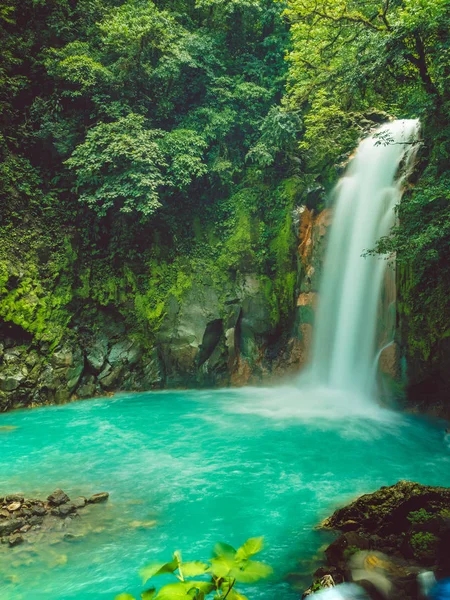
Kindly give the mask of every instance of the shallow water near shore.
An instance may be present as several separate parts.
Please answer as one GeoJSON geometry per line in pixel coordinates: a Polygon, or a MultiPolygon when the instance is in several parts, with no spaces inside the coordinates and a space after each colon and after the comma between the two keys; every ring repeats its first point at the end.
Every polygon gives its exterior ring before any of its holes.
{"type": "Polygon", "coordinates": [[[291,572],[311,574],[319,548],[333,538],[331,534],[312,530],[315,525],[335,509],[356,496],[406,478],[430,485],[450,486],[450,452],[441,422],[384,410],[363,402],[337,401],[336,394],[288,388],[203,391],[173,391],[124,395],[1,415],[0,493],[22,492],[42,499],[59,486],[72,497],[103,491],[111,492],[109,503],[90,508],[74,526],[85,535],[79,541],[64,541],[48,538],[34,547],[26,543],[13,549],[0,545],[0,599],[5,600],[111,600],[123,590],[137,595],[141,589],[138,569],[150,561],[169,559],[173,550],[181,550],[186,560],[208,558],[216,540],[238,546],[251,536],[265,535],[266,548],[259,558],[273,565],[275,572],[271,581],[241,588],[253,600],[279,597],[288,600],[300,597],[284,578],[291,572]]]}

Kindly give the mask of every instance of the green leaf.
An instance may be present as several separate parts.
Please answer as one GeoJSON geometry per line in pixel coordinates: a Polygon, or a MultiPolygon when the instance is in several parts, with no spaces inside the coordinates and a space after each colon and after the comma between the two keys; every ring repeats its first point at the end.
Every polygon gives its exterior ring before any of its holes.
{"type": "Polygon", "coordinates": [[[127,593],[122,593],[115,597],[115,600],[135,600],[135,598],[131,595],[127,593]]]}
{"type": "Polygon", "coordinates": [[[214,576],[218,578],[222,578],[227,576],[230,572],[236,565],[234,560],[221,556],[211,559],[211,565],[210,569],[214,576]]]}
{"type": "Polygon", "coordinates": [[[194,577],[203,574],[208,570],[209,566],[203,562],[197,561],[192,561],[190,562],[181,563],[180,566],[181,571],[184,577],[194,577]]]}
{"type": "Polygon", "coordinates": [[[255,538],[250,538],[237,550],[236,555],[236,559],[239,560],[247,559],[261,551],[263,548],[263,543],[264,537],[257,537],[255,538]]]}
{"type": "Polygon", "coordinates": [[[157,600],[191,600],[191,596],[187,594],[186,582],[179,582],[175,583],[169,584],[161,588],[156,596],[157,600]]]}
{"type": "Polygon", "coordinates": [[[151,600],[155,597],[156,593],[156,589],[155,588],[151,588],[141,593],[141,599],[144,600],[151,600]]]}
{"type": "Polygon", "coordinates": [[[208,581],[187,581],[186,584],[186,588],[189,592],[192,590],[197,590],[202,593],[206,595],[210,594],[214,590],[216,586],[212,582],[208,581]]]}
{"type": "Polygon", "coordinates": [[[273,571],[271,567],[263,563],[255,561],[248,561],[240,568],[233,568],[230,572],[230,576],[234,578],[241,583],[252,583],[257,581],[260,579],[265,578],[272,574],[273,571]]]}
{"type": "Polygon", "coordinates": [[[141,569],[140,572],[144,585],[151,577],[167,573],[173,573],[177,569],[178,565],[178,561],[175,559],[170,562],[166,563],[153,563],[141,569]]]}
{"type": "Polygon", "coordinates": [[[219,542],[214,547],[213,554],[218,557],[223,556],[228,558],[235,559],[234,558],[236,554],[236,550],[231,546],[225,543],[219,542]]]}

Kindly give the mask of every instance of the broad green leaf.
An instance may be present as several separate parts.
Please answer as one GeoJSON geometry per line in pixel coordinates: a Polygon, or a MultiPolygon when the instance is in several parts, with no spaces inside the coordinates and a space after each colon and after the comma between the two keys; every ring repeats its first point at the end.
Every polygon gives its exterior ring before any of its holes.
{"type": "Polygon", "coordinates": [[[156,595],[156,590],[155,588],[151,588],[141,593],[141,599],[144,600],[152,600],[156,595]]]}
{"type": "Polygon", "coordinates": [[[209,568],[207,564],[199,561],[193,561],[189,562],[181,563],[180,568],[182,573],[184,577],[194,577],[205,573],[209,568]]]}
{"type": "Polygon", "coordinates": [[[255,561],[248,561],[245,565],[240,568],[233,568],[230,572],[230,576],[234,578],[241,583],[252,583],[257,581],[260,579],[265,578],[272,574],[273,571],[271,567],[263,563],[255,561]]]}
{"type": "Polygon", "coordinates": [[[156,597],[157,600],[191,600],[191,596],[187,592],[186,582],[179,582],[166,585],[160,589],[156,597]]]}
{"type": "Polygon", "coordinates": [[[189,592],[192,590],[198,590],[202,593],[208,595],[214,590],[216,586],[212,582],[208,581],[189,581],[185,582],[186,588],[189,592]]]}
{"type": "Polygon", "coordinates": [[[261,551],[263,548],[263,537],[256,537],[254,538],[250,538],[237,550],[236,555],[236,559],[239,560],[243,559],[247,559],[261,551]]]}
{"type": "Polygon", "coordinates": [[[230,570],[236,567],[234,560],[230,560],[223,556],[220,556],[215,558],[211,559],[211,565],[210,569],[214,576],[221,578],[225,577],[229,574],[230,570]]]}
{"type": "Polygon", "coordinates": [[[115,597],[115,600],[135,600],[135,598],[131,595],[127,593],[122,593],[115,597]]]}
{"type": "Polygon", "coordinates": [[[236,550],[231,546],[227,544],[220,542],[214,546],[214,551],[213,549],[214,556],[219,557],[226,557],[231,559],[235,559],[234,558],[236,554],[236,550]]]}
{"type": "Polygon", "coordinates": [[[178,568],[178,563],[175,559],[168,563],[153,563],[141,569],[140,572],[144,585],[151,577],[167,573],[172,573],[178,568]]]}

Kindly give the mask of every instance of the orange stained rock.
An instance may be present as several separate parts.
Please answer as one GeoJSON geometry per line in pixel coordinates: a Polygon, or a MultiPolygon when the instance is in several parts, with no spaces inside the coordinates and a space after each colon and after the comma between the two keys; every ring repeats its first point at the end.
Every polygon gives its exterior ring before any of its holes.
{"type": "Polygon", "coordinates": [[[298,251],[301,258],[303,264],[306,265],[312,249],[312,236],[314,217],[314,211],[305,208],[301,216],[299,226],[299,236],[300,242],[298,247],[298,251]]]}
{"type": "Polygon", "coordinates": [[[313,309],[315,309],[317,305],[317,293],[315,292],[307,292],[305,293],[301,293],[298,297],[297,302],[297,306],[312,306],[313,309]]]}

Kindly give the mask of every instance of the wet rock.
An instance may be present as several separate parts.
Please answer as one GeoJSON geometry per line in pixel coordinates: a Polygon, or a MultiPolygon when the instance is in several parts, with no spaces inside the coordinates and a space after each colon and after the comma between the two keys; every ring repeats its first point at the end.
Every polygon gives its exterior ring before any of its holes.
{"type": "Polygon", "coordinates": [[[87,363],[92,370],[97,373],[101,370],[104,364],[106,359],[107,349],[107,341],[104,339],[97,339],[92,346],[88,347],[86,351],[86,359],[87,363]]]}
{"type": "Polygon", "coordinates": [[[69,346],[65,346],[57,349],[53,354],[50,361],[52,365],[56,368],[60,368],[67,367],[71,366],[73,361],[73,355],[72,350],[69,346]]]}
{"type": "Polygon", "coordinates": [[[155,527],[157,523],[157,521],[156,520],[144,521],[138,521],[136,520],[129,523],[130,527],[134,529],[150,529],[155,527]]]}
{"type": "Polygon", "coordinates": [[[4,521],[0,521],[0,536],[5,536],[10,534],[19,529],[26,524],[23,519],[11,519],[4,521]]]}
{"type": "Polygon", "coordinates": [[[376,109],[365,111],[364,116],[365,118],[373,123],[380,124],[384,123],[388,121],[392,120],[392,116],[384,111],[376,109]]]}
{"type": "Polygon", "coordinates": [[[330,574],[325,574],[324,576],[314,581],[312,585],[303,593],[302,599],[310,596],[314,594],[318,591],[324,589],[335,587],[335,582],[333,578],[330,574]]]}
{"type": "Polygon", "coordinates": [[[11,512],[18,511],[21,507],[21,503],[19,502],[13,502],[6,507],[9,512],[11,512]]]}
{"type": "Polygon", "coordinates": [[[23,536],[19,534],[15,534],[10,536],[8,542],[9,540],[9,546],[14,547],[12,546],[16,546],[24,542],[24,540],[23,536]]]}
{"type": "Polygon", "coordinates": [[[6,503],[19,502],[23,502],[24,500],[24,495],[22,494],[13,494],[11,495],[7,495],[4,499],[6,503]]]}
{"type": "Polygon", "coordinates": [[[116,383],[120,380],[123,370],[123,365],[118,365],[112,368],[108,364],[108,368],[103,371],[99,376],[99,381],[102,387],[108,390],[113,389],[116,383]]]}
{"type": "Polygon", "coordinates": [[[102,492],[93,495],[86,501],[90,504],[94,504],[101,503],[107,501],[109,497],[109,493],[107,492],[102,492]]]}
{"type": "Polygon", "coordinates": [[[0,373],[0,390],[7,392],[11,392],[17,389],[26,378],[26,377],[21,371],[17,371],[13,373],[0,373]]]}
{"type": "Polygon", "coordinates": [[[86,504],[87,501],[85,497],[80,497],[82,496],[75,498],[72,502],[72,503],[76,509],[78,509],[83,508],[86,504]]]}
{"type": "Polygon", "coordinates": [[[345,568],[345,565],[349,557],[348,554],[358,550],[366,550],[370,548],[370,543],[368,539],[363,537],[354,531],[350,531],[343,534],[328,547],[325,552],[328,563],[339,568],[345,568]]]}
{"type": "Polygon", "coordinates": [[[38,516],[42,516],[46,514],[46,510],[43,504],[36,504],[38,505],[33,506],[31,510],[32,514],[38,516]]]}
{"type": "Polygon", "coordinates": [[[69,532],[64,534],[63,539],[66,541],[75,542],[80,541],[82,540],[84,536],[80,534],[76,535],[78,534],[69,533],[69,532]]]}
{"type": "Polygon", "coordinates": [[[63,504],[58,507],[59,515],[63,517],[64,517],[76,511],[76,509],[75,505],[71,502],[65,504],[63,504]]]}
{"type": "Polygon", "coordinates": [[[143,359],[144,365],[143,372],[141,378],[141,384],[144,389],[150,389],[160,386],[164,380],[164,372],[162,363],[157,349],[155,348],[150,352],[149,356],[143,359]]]}
{"type": "Polygon", "coordinates": [[[338,510],[328,519],[323,523],[323,527],[331,529],[342,530],[342,526],[351,521],[359,523],[358,531],[372,534],[378,534],[384,538],[392,534],[396,535],[410,526],[411,512],[423,510],[431,514],[435,514],[445,510],[450,506],[450,488],[427,486],[408,481],[400,481],[395,485],[381,488],[376,492],[362,496],[346,507],[338,510]]]}
{"type": "Polygon", "coordinates": [[[113,345],[107,358],[108,362],[114,367],[122,364],[135,364],[141,358],[143,351],[142,347],[136,342],[132,340],[126,339],[120,341],[113,345]]]}
{"type": "Polygon", "coordinates": [[[70,499],[61,489],[56,489],[47,499],[50,505],[55,506],[59,506],[59,505],[67,503],[70,499]]]}
{"type": "Polygon", "coordinates": [[[88,375],[82,379],[81,383],[76,392],[77,396],[81,398],[90,398],[94,396],[97,388],[96,383],[96,378],[92,375],[88,375]]]}

